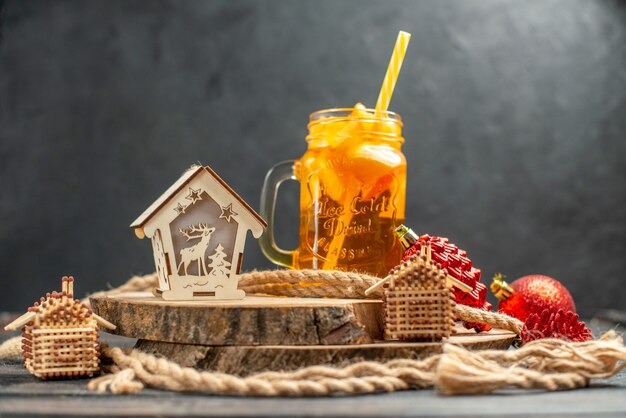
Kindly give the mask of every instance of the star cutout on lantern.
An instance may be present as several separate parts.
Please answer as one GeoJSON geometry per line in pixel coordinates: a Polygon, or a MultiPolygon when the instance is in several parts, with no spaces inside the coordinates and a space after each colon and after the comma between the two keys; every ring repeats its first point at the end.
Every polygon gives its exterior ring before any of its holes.
{"type": "Polygon", "coordinates": [[[184,214],[185,212],[186,206],[181,205],[181,203],[178,203],[177,207],[174,208],[175,211],[179,214],[184,214]]]}
{"type": "Polygon", "coordinates": [[[227,219],[225,220],[230,223],[233,217],[237,215],[237,213],[232,210],[232,203],[225,207],[221,207],[222,212],[219,218],[227,219]]]}
{"type": "Polygon", "coordinates": [[[185,197],[187,198],[185,199],[191,200],[192,204],[195,204],[197,200],[202,200],[202,197],[199,195],[203,192],[202,191],[201,189],[194,190],[193,188],[189,187],[189,195],[185,197]]]}

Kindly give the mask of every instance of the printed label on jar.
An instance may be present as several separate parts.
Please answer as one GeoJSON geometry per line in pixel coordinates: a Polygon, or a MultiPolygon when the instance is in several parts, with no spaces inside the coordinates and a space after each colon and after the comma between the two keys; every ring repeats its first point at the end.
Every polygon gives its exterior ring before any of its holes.
{"type": "Polygon", "coordinates": [[[394,238],[392,232],[395,225],[396,208],[393,201],[396,189],[396,182],[392,181],[387,188],[373,195],[371,190],[365,195],[363,184],[353,188],[351,195],[342,190],[333,189],[331,193],[322,186],[318,190],[317,199],[311,198],[312,205],[307,210],[308,215],[305,223],[306,231],[306,243],[313,256],[330,263],[339,268],[341,264],[354,264],[369,263],[382,257],[393,244],[394,238]]]}

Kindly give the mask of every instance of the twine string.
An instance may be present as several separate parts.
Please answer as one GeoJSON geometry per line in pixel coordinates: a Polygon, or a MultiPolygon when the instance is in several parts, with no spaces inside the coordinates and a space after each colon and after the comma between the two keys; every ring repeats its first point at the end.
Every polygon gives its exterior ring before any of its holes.
{"type": "MultiPolygon", "coordinates": [[[[610,330],[597,340],[578,343],[571,343],[556,339],[544,339],[533,341],[516,350],[486,350],[473,352],[449,343],[443,343],[443,353],[420,360],[400,359],[382,363],[368,361],[355,363],[345,367],[313,366],[290,372],[270,371],[244,377],[183,367],[174,362],[132,349],[124,350],[118,347],[103,347],[102,356],[110,359],[109,374],[90,380],[88,390],[118,394],[139,392],[146,386],[167,390],[228,395],[266,396],[326,396],[336,394],[359,394],[435,387],[442,395],[488,393],[505,388],[514,387],[526,389],[562,390],[586,387],[591,379],[606,378],[614,375],[626,367],[626,350],[622,337],[610,330]]],[[[308,270],[277,270],[264,272],[254,271],[240,275],[239,287],[251,294],[264,294],[277,296],[365,298],[365,290],[381,280],[375,277],[354,273],[308,270]]],[[[470,322],[480,322],[519,333],[523,324],[514,318],[457,304],[454,312],[459,319],[470,322]]],[[[157,285],[156,273],[140,277],[134,277],[120,287],[95,295],[108,295],[134,291],[146,291],[157,285]]],[[[15,337],[0,345],[0,359],[15,357],[20,353],[20,337],[15,337]]]]}

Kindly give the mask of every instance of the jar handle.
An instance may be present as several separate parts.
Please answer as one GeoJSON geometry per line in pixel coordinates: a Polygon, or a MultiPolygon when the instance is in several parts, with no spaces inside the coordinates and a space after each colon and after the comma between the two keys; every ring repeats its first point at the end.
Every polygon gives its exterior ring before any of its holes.
{"type": "Polygon", "coordinates": [[[295,173],[294,160],[287,160],[279,163],[273,166],[268,172],[265,178],[261,194],[260,208],[261,216],[268,222],[268,226],[259,241],[260,246],[262,251],[269,260],[278,265],[290,268],[293,268],[294,264],[293,258],[295,251],[289,251],[279,248],[274,239],[274,217],[276,198],[279,186],[286,180],[297,180],[295,173]]]}

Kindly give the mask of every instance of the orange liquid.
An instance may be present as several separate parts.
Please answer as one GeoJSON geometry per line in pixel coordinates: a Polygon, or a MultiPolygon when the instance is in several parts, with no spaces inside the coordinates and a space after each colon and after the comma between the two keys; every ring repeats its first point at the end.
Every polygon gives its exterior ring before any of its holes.
{"type": "Polygon", "coordinates": [[[404,222],[406,183],[406,161],[401,151],[401,126],[395,122],[371,121],[372,115],[368,114],[370,121],[358,121],[364,110],[354,109],[355,119],[340,119],[310,126],[309,148],[302,158],[296,162],[296,175],[301,182],[300,205],[300,246],[294,254],[294,268],[331,269],[362,272],[383,277],[401,260],[402,249],[395,237],[393,229],[404,222]]]}

